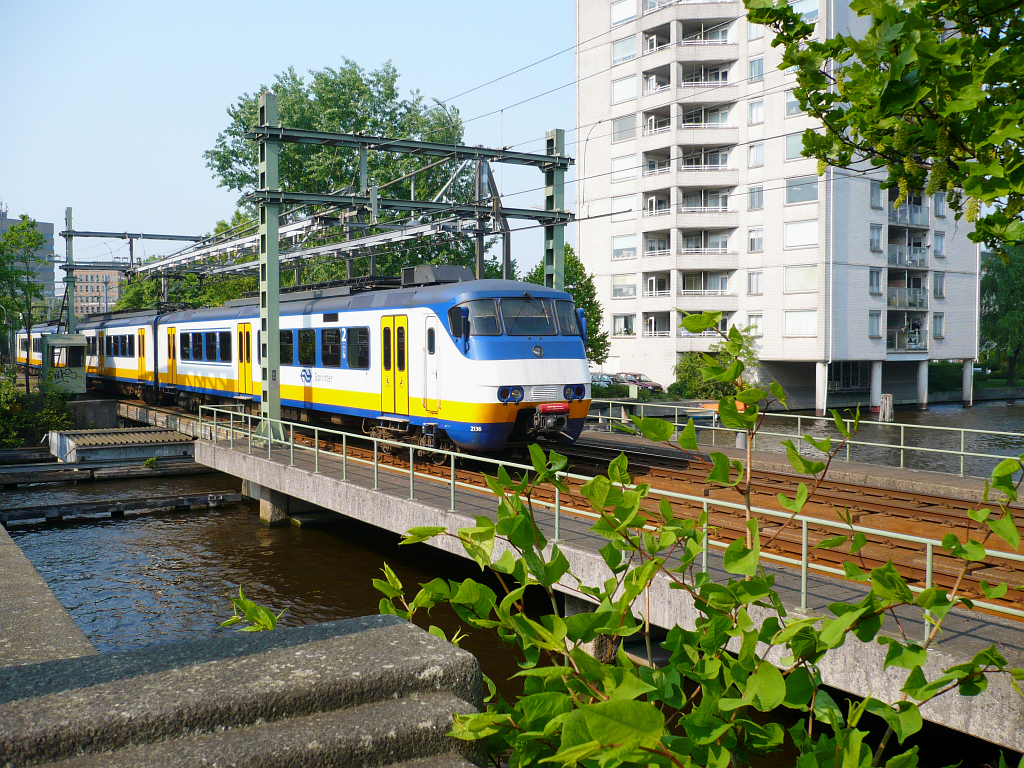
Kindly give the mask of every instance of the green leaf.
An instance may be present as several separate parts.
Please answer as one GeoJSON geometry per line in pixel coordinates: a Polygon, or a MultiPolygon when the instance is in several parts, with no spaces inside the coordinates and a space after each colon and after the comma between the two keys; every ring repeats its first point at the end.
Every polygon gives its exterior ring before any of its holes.
{"type": "Polygon", "coordinates": [[[798,452],[791,440],[787,439],[781,443],[786,448],[787,457],[791,465],[798,473],[808,475],[816,475],[825,469],[825,464],[822,462],[813,462],[806,459],[798,452]]]}
{"type": "Polygon", "coordinates": [[[842,645],[845,640],[846,633],[867,609],[863,608],[850,611],[834,619],[824,619],[823,628],[819,637],[821,643],[829,648],[836,648],[842,645]]]}
{"type": "Polygon", "coordinates": [[[639,430],[643,437],[654,442],[664,442],[670,440],[674,431],[674,426],[672,422],[659,418],[645,417],[641,418],[631,414],[630,418],[639,430]]]}
{"type": "Polygon", "coordinates": [[[829,537],[812,546],[812,548],[831,549],[840,546],[846,542],[849,537],[842,535],[836,535],[838,536],[829,537]]]}
{"type": "Polygon", "coordinates": [[[980,589],[987,599],[998,599],[1004,596],[1008,592],[1008,587],[1006,583],[1002,583],[995,585],[991,585],[985,580],[980,580],[980,589]]]}
{"type": "Polygon", "coordinates": [[[536,473],[539,475],[544,474],[547,467],[547,459],[542,448],[535,443],[531,443],[528,447],[532,464],[536,473]]]}
{"type": "Polygon", "coordinates": [[[865,582],[869,581],[869,576],[859,566],[849,561],[843,563],[844,574],[846,579],[859,582],[865,582]]]}
{"type": "Polygon", "coordinates": [[[624,453],[620,453],[616,458],[609,462],[607,476],[613,483],[617,483],[623,485],[631,485],[632,479],[627,470],[628,464],[628,460],[624,453]]]}
{"type": "Polygon", "coordinates": [[[710,454],[713,465],[712,469],[708,475],[707,480],[721,485],[731,487],[737,485],[742,478],[743,467],[742,463],[737,460],[731,461],[725,454],[718,452],[714,452],[710,454]],[[737,469],[737,474],[735,480],[730,480],[730,469],[737,469]]]}
{"type": "Polygon", "coordinates": [[[802,439],[821,452],[827,454],[831,453],[831,438],[826,438],[822,440],[815,440],[811,435],[803,434],[802,439]]]}
{"type": "Polygon", "coordinates": [[[802,509],[808,499],[808,488],[802,481],[798,486],[796,497],[791,500],[784,493],[779,493],[777,498],[781,506],[797,515],[802,509]]]}
{"type": "Polygon", "coordinates": [[[691,333],[698,334],[713,327],[717,327],[721,319],[721,312],[704,312],[700,314],[688,314],[683,317],[681,323],[682,327],[691,333]]]}
{"type": "Polygon", "coordinates": [[[747,687],[744,697],[753,700],[755,708],[763,712],[768,712],[782,704],[786,696],[786,682],[778,668],[768,661],[762,661],[755,672],[747,680],[747,687]]]}
{"type": "Polygon", "coordinates": [[[748,431],[753,428],[757,420],[758,410],[757,406],[748,406],[742,414],[737,408],[735,397],[725,397],[720,399],[718,411],[720,420],[725,428],[748,431]]]}
{"type": "Polygon", "coordinates": [[[892,729],[901,744],[910,736],[918,732],[924,723],[917,706],[910,701],[900,701],[892,706],[873,698],[868,698],[865,711],[883,718],[892,729]]]}
{"type": "Polygon", "coordinates": [[[681,449],[691,451],[699,451],[694,421],[692,418],[689,418],[685,427],[678,435],[678,444],[681,449]]]}
{"type": "Polygon", "coordinates": [[[402,545],[418,543],[428,540],[447,531],[446,527],[440,526],[422,526],[411,528],[407,531],[400,542],[402,545]]]}
{"type": "Polygon", "coordinates": [[[753,388],[749,388],[739,391],[734,398],[739,402],[746,404],[752,404],[767,398],[767,393],[759,389],[753,388]]]}
{"type": "Polygon", "coordinates": [[[857,554],[867,543],[867,538],[862,532],[856,532],[853,537],[850,549],[850,554],[857,554]]]}
{"type": "Polygon", "coordinates": [[[1001,517],[994,520],[990,518],[985,521],[985,523],[993,533],[1002,539],[1015,551],[1018,549],[1020,542],[1020,534],[1013,518],[1013,514],[1011,510],[1006,508],[1001,517]]]}
{"type": "Polygon", "coordinates": [[[756,520],[751,520],[746,523],[752,535],[752,549],[747,549],[744,539],[737,539],[728,546],[723,556],[723,566],[727,573],[738,575],[751,576],[755,575],[759,558],[759,540],[758,525],[756,520]]]}
{"type": "Polygon", "coordinates": [[[847,427],[845,422],[838,410],[832,409],[829,411],[832,414],[836,428],[844,438],[850,438],[851,436],[850,432],[847,427]]]}
{"type": "Polygon", "coordinates": [[[403,593],[401,589],[397,589],[384,580],[376,579],[372,579],[372,583],[373,587],[383,594],[389,599],[401,596],[403,593]]]}
{"type": "Polygon", "coordinates": [[[927,652],[922,646],[912,643],[905,645],[893,638],[885,636],[879,636],[876,641],[882,645],[889,645],[883,665],[883,669],[893,666],[904,669],[911,670],[919,666],[923,666],[927,660],[927,652]]]}
{"type": "Polygon", "coordinates": [[[576,709],[568,714],[563,722],[561,744],[558,755],[562,756],[572,749],[596,742],[602,746],[632,744],[653,749],[659,747],[666,720],[660,710],[648,703],[631,700],[613,700],[598,703],[576,709]]]}
{"type": "Polygon", "coordinates": [[[787,396],[785,391],[781,385],[774,381],[771,381],[769,385],[770,392],[783,406],[788,408],[786,401],[787,396]]]}
{"type": "Polygon", "coordinates": [[[913,603],[913,596],[905,581],[895,568],[891,561],[884,565],[871,571],[872,592],[880,599],[906,603],[913,603]]]}

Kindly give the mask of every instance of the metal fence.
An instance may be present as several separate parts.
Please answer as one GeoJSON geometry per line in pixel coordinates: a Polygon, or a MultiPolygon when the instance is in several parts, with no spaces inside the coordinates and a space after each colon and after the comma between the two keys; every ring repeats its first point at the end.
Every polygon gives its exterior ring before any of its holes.
{"type": "MultiPolygon", "coordinates": [[[[416,452],[426,453],[433,457],[444,456],[449,469],[449,511],[457,512],[457,488],[490,494],[488,487],[457,480],[456,475],[456,458],[510,470],[534,471],[532,466],[484,456],[471,456],[327,428],[298,426],[301,431],[312,432],[313,446],[295,442],[297,424],[239,412],[240,406],[201,406],[199,414],[199,439],[220,444],[227,442],[229,448],[267,456],[272,461],[275,446],[288,452],[288,465],[294,466],[296,451],[313,453],[314,472],[319,474],[321,454],[337,458],[337,453],[322,450],[319,446],[322,437],[341,444],[341,480],[351,482],[348,470],[350,463],[373,468],[373,489],[380,490],[381,454],[384,447],[408,452],[408,470],[387,465],[387,471],[408,475],[410,500],[415,499],[417,481],[441,482],[437,475],[416,471],[416,452]],[[353,443],[372,443],[373,460],[348,455],[348,447],[353,443]]],[[[800,572],[800,609],[807,611],[808,575],[810,571],[843,577],[843,569],[810,561],[809,526],[824,528],[835,534],[851,535],[856,533],[925,546],[925,586],[909,585],[914,593],[932,587],[935,551],[942,549],[941,540],[916,536],[824,519],[753,507],[753,514],[776,521],[791,521],[800,525],[801,554],[799,558],[762,552],[761,559],[796,567],[800,572]]],[[[559,541],[563,514],[595,520],[600,517],[590,509],[563,504],[560,493],[556,488],[554,501],[533,500],[535,505],[547,509],[553,517],[554,540],[559,541]]],[[[742,504],[652,488],[649,495],[699,504],[705,513],[712,510],[745,511],[742,504]]],[[[709,548],[725,549],[729,543],[711,539],[712,524],[707,523],[703,526],[701,569],[707,574],[709,548]]],[[[1024,610],[974,599],[974,605],[1003,615],[1024,618],[1024,610]]],[[[1024,555],[985,548],[986,559],[1024,564],[1024,555]]],[[[560,479],[588,482],[591,476],[565,472],[557,474],[560,479]]],[[[646,525],[646,529],[656,531],[656,526],[646,525]]],[[[930,628],[926,619],[925,637],[930,628]]]]}
{"type": "MultiPolygon", "coordinates": [[[[1020,455],[1024,450],[1024,433],[882,422],[861,418],[859,434],[847,442],[838,459],[906,468],[931,470],[967,476],[986,477],[1000,460],[1020,455]],[[984,450],[989,443],[1005,442],[1001,453],[984,450]]],[[[792,440],[798,452],[822,455],[804,441],[803,436],[808,435],[819,441],[830,436],[834,441],[842,438],[832,417],[779,413],[768,413],[751,446],[752,450],[784,452],[783,440],[792,440]]],[[[590,413],[588,423],[593,427],[612,429],[615,423],[629,423],[628,414],[667,419],[682,429],[696,409],[692,407],[654,403],[629,403],[607,400],[593,400],[590,407],[608,407],[608,415],[590,413]]],[[[733,447],[739,430],[723,426],[716,411],[708,410],[705,421],[695,422],[699,443],[715,447],[733,447]]],[[[852,429],[854,419],[844,418],[847,429],[852,429]]]]}

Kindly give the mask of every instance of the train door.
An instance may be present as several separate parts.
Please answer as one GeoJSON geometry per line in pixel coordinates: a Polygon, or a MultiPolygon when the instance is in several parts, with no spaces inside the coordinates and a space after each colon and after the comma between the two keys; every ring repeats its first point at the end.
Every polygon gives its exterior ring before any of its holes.
{"type": "Polygon", "coordinates": [[[100,331],[97,336],[98,352],[99,361],[98,362],[99,373],[103,375],[106,364],[105,331],[100,331]]]}
{"type": "Polygon", "coordinates": [[[424,360],[425,371],[424,382],[424,400],[425,408],[430,414],[439,412],[437,336],[437,317],[427,317],[426,322],[424,360]]]}
{"type": "Polygon", "coordinates": [[[176,361],[177,357],[176,334],[176,329],[172,327],[167,329],[167,339],[168,383],[172,386],[176,386],[176,361]]]}
{"type": "Polygon", "coordinates": [[[146,380],[145,344],[145,330],[141,328],[138,332],[138,380],[141,382],[146,380]]]}
{"type": "Polygon", "coordinates": [[[253,395],[251,348],[251,324],[243,323],[238,325],[238,378],[237,391],[241,394],[253,395]]]}
{"type": "Polygon", "coordinates": [[[392,413],[402,415],[409,415],[408,394],[408,316],[388,316],[382,318],[381,325],[382,395],[381,409],[382,413],[392,413]]]}
{"type": "Polygon", "coordinates": [[[387,316],[381,319],[381,364],[382,368],[381,393],[381,413],[395,413],[394,343],[395,317],[387,316]]]}
{"type": "Polygon", "coordinates": [[[408,316],[394,316],[395,338],[395,380],[394,395],[395,403],[394,414],[409,415],[408,372],[408,316]]]}

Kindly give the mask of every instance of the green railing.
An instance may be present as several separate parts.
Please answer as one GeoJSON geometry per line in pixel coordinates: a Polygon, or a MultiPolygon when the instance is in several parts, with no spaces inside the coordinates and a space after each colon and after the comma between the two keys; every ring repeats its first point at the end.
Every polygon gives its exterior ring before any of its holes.
{"type": "MultiPolygon", "coordinates": [[[[373,489],[380,490],[380,455],[384,447],[408,452],[409,470],[387,465],[386,470],[409,476],[409,500],[415,499],[417,478],[435,483],[442,480],[436,475],[416,471],[415,454],[421,452],[433,457],[444,456],[449,469],[449,511],[457,512],[457,488],[490,494],[488,487],[457,480],[455,467],[457,457],[493,467],[503,466],[508,470],[533,471],[532,466],[485,456],[474,456],[332,429],[299,425],[281,420],[264,420],[261,416],[237,412],[236,408],[201,406],[199,416],[199,439],[220,444],[227,442],[229,448],[273,459],[275,446],[288,452],[288,464],[294,467],[296,451],[313,453],[315,473],[320,473],[321,453],[335,458],[338,454],[319,449],[321,435],[341,444],[341,480],[349,482],[349,463],[373,467],[373,489]],[[348,446],[354,442],[363,444],[372,443],[373,460],[348,455],[348,446]],[[312,435],[313,446],[295,442],[296,428],[312,435]]],[[[940,540],[806,516],[753,507],[754,514],[778,521],[792,520],[800,526],[801,554],[799,558],[762,552],[763,559],[800,568],[800,610],[807,611],[808,576],[811,571],[843,577],[842,568],[810,562],[809,525],[848,535],[861,533],[867,536],[925,546],[925,586],[910,585],[911,591],[920,592],[932,587],[935,551],[943,549],[940,540]]],[[[562,513],[596,520],[599,516],[588,508],[564,505],[556,488],[554,501],[533,500],[536,506],[548,509],[553,517],[554,541],[560,540],[562,513]]],[[[705,513],[713,510],[746,511],[742,504],[652,488],[649,495],[699,504],[705,513]]],[[[703,528],[701,569],[707,573],[710,548],[726,549],[728,542],[711,540],[712,525],[706,523],[703,528]]],[[[1003,615],[1024,618],[1024,610],[974,599],[974,605],[1003,615]]],[[[986,558],[1024,564],[1024,555],[985,548],[986,558]]],[[[591,476],[567,472],[558,474],[561,479],[588,482],[591,476]]],[[[926,620],[925,634],[930,630],[926,620]]]]}

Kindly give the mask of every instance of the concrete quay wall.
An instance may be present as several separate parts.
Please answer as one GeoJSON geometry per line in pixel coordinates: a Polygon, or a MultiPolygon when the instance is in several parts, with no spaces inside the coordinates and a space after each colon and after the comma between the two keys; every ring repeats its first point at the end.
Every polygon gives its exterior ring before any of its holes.
{"type": "MultiPolygon", "coordinates": [[[[262,456],[243,453],[201,440],[196,447],[196,461],[270,490],[398,534],[417,526],[442,526],[452,529],[476,525],[471,513],[460,511],[455,512],[421,501],[402,498],[332,476],[322,460],[322,474],[297,467],[289,467],[262,456]]],[[[995,679],[979,697],[961,697],[951,693],[921,709],[924,717],[931,721],[1018,751],[1024,751],[1024,706],[1007,679],[995,679]]],[[[897,699],[903,676],[899,670],[882,671],[887,645],[863,644],[851,638],[820,666],[825,683],[855,695],[897,699]]],[[[651,586],[651,623],[663,627],[678,625],[692,628],[699,614],[686,592],[670,589],[669,579],[660,575],[651,586]]],[[[607,575],[605,562],[585,538],[577,536],[571,541],[563,539],[559,547],[572,564],[572,571],[588,585],[602,585],[607,575]]],[[[932,651],[924,674],[937,677],[941,668],[964,662],[988,643],[956,632],[932,651]]],[[[462,557],[467,557],[458,539],[443,536],[432,539],[429,545],[462,557]]],[[[478,493],[474,506],[482,513],[493,514],[494,500],[487,493],[478,493]]],[[[574,581],[567,579],[557,587],[566,594],[578,596],[574,581]]],[[[508,545],[500,540],[495,543],[496,558],[508,545]]],[[[800,613],[788,605],[791,616],[800,613]]],[[[815,615],[824,615],[824,610],[816,610],[815,615]]],[[[817,603],[822,609],[827,599],[817,603]]]]}

